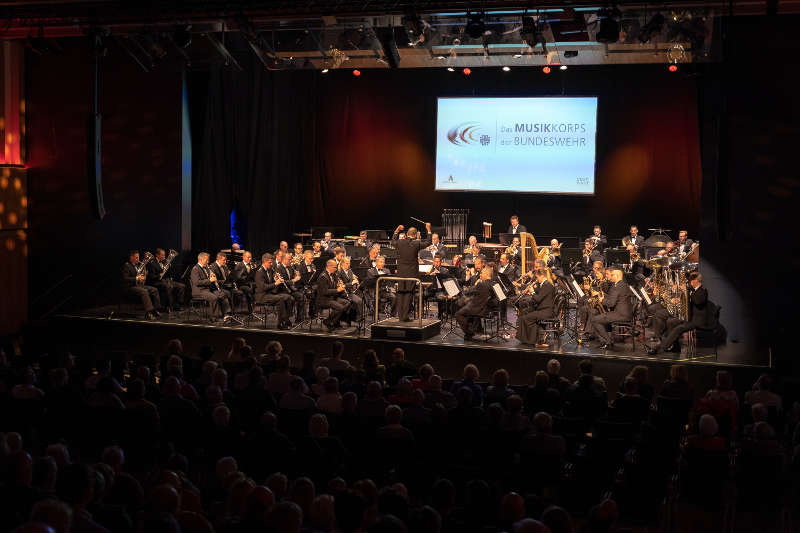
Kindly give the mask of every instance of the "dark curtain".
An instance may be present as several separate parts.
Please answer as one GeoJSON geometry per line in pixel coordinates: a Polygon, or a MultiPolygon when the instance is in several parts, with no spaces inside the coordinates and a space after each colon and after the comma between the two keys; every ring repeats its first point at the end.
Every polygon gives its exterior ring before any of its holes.
{"type": "Polygon", "coordinates": [[[300,227],[307,227],[307,199],[313,196],[307,182],[320,174],[317,160],[316,103],[318,73],[310,71],[284,72],[277,73],[268,71],[259,64],[246,65],[244,71],[219,68],[210,71],[202,139],[194,188],[193,223],[193,243],[195,248],[213,251],[230,246],[230,213],[235,207],[244,224],[241,239],[244,247],[258,254],[273,250],[279,240],[288,239],[300,227]]]}

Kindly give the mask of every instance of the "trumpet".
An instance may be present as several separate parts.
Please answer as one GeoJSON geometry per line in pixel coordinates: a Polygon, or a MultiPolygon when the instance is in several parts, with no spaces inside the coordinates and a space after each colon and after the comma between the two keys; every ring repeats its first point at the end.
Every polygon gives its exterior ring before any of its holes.
{"type": "Polygon", "coordinates": [[[513,244],[511,245],[510,245],[506,248],[505,253],[512,255],[516,254],[516,252],[518,249],[518,245],[513,244]]]}
{"type": "Polygon", "coordinates": [[[351,284],[354,289],[354,290],[358,288],[359,284],[359,280],[356,274],[354,273],[352,274],[353,278],[351,284]]]}
{"type": "Polygon", "coordinates": [[[280,274],[276,271],[275,270],[273,280],[276,285],[285,283],[284,280],[280,274]]]}

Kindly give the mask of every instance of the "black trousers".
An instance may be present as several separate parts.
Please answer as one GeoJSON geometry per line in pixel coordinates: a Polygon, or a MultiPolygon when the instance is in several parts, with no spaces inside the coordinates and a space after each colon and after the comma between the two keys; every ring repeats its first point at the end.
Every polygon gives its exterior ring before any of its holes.
{"type": "Polygon", "coordinates": [[[277,315],[279,324],[284,323],[289,320],[289,317],[294,300],[293,300],[292,296],[286,293],[282,293],[278,294],[267,294],[262,296],[262,297],[257,303],[262,304],[275,305],[277,315]]]}
{"type": "Polygon", "coordinates": [[[239,285],[239,290],[246,301],[248,306],[248,311],[252,312],[252,307],[254,300],[254,288],[248,284],[239,285]]]}
{"type": "Polygon", "coordinates": [[[353,293],[349,295],[351,304],[348,313],[348,318],[352,321],[360,321],[363,313],[364,307],[364,301],[361,295],[353,293]]]}
{"type": "Polygon", "coordinates": [[[300,290],[294,290],[290,293],[293,301],[294,313],[296,322],[300,322],[305,320],[306,308],[306,298],[304,292],[300,290]]]}
{"type": "Polygon", "coordinates": [[[455,320],[466,336],[474,335],[475,332],[473,315],[478,315],[483,314],[486,310],[485,308],[481,309],[473,306],[468,303],[459,309],[455,314],[455,320]]]}
{"type": "Polygon", "coordinates": [[[669,318],[666,322],[667,333],[665,337],[662,338],[658,348],[660,351],[664,351],[676,342],[684,332],[690,331],[696,328],[697,324],[676,318],[669,318]]]}
{"type": "Polygon", "coordinates": [[[342,315],[348,311],[350,307],[350,303],[347,299],[341,298],[335,298],[337,299],[332,299],[325,303],[319,303],[317,308],[321,310],[326,308],[330,309],[330,313],[326,321],[329,324],[334,325],[338,325],[342,317],[342,315]]]}
{"type": "Polygon", "coordinates": [[[632,318],[629,316],[625,316],[620,313],[612,311],[605,313],[601,313],[590,320],[596,337],[608,344],[612,343],[612,339],[608,327],[610,323],[618,321],[628,321],[632,318]]]}
{"type": "Polygon", "coordinates": [[[141,285],[139,286],[133,286],[125,289],[125,293],[140,299],[143,306],[146,312],[150,312],[157,308],[161,307],[158,291],[154,286],[141,285]]]}
{"type": "Polygon", "coordinates": [[[538,324],[539,320],[550,318],[554,315],[551,308],[550,310],[536,310],[523,313],[518,317],[516,337],[521,343],[530,344],[537,344],[539,341],[540,328],[538,324]]]}
{"type": "Polygon", "coordinates": [[[398,284],[396,299],[396,305],[397,315],[400,321],[403,322],[408,321],[408,318],[410,306],[416,284],[411,281],[400,281],[398,284]]]}
{"type": "Polygon", "coordinates": [[[167,279],[154,283],[154,287],[158,290],[161,301],[165,301],[170,308],[174,308],[182,305],[184,301],[185,284],[173,280],[167,279]]]}
{"type": "Polygon", "coordinates": [[[661,304],[657,303],[653,303],[647,307],[647,312],[652,318],[652,326],[654,334],[657,338],[662,339],[664,334],[667,329],[667,323],[671,316],[661,304]]]}
{"type": "Polygon", "coordinates": [[[192,291],[192,298],[201,298],[207,301],[212,312],[212,316],[229,314],[230,310],[228,295],[221,290],[219,291],[209,291],[211,290],[201,288],[192,291]]]}

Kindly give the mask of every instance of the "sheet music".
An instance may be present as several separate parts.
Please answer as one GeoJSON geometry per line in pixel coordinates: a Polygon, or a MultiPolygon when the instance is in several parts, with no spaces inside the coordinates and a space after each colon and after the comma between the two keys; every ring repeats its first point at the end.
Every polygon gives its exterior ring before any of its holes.
{"type": "Polygon", "coordinates": [[[429,274],[433,268],[433,264],[420,264],[418,267],[420,273],[429,274]]]}
{"type": "Polygon", "coordinates": [[[458,285],[454,279],[448,279],[443,282],[444,289],[449,297],[453,297],[457,296],[460,292],[458,285]]]}
{"type": "Polygon", "coordinates": [[[499,283],[493,283],[492,288],[499,302],[505,301],[506,297],[506,296],[499,283]]]}
{"type": "Polygon", "coordinates": [[[584,293],[577,281],[573,279],[571,282],[577,293],[578,297],[582,298],[584,297],[584,293]]]}

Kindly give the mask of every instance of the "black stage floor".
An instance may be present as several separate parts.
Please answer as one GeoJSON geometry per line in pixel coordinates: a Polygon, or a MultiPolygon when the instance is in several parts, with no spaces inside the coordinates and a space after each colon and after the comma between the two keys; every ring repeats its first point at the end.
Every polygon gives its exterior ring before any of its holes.
{"type": "MultiPolygon", "coordinates": [[[[303,350],[312,349],[323,355],[329,352],[332,340],[341,340],[345,345],[345,358],[357,365],[366,348],[375,349],[382,361],[389,362],[393,348],[400,346],[406,350],[407,358],[415,362],[430,362],[444,378],[457,378],[466,363],[476,363],[486,379],[495,369],[504,368],[513,374],[515,383],[526,382],[552,358],[559,359],[565,372],[576,371],[579,360],[590,358],[598,369],[608,375],[622,379],[634,364],[646,364],[651,370],[651,382],[658,383],[667,377],[671,364],[688,364],[694,377],[703,377],[705,383],[713,383],[713,372],[725,367],[749,379],[771,366],[769,351],[765,349],[764,354],[736,342],[719,346],[716,352],[709,348],[702,349],[693,357],[687,356],[685,346],[682,354],[670,353],[648,356],[644,345],[637,341],[635,351],[629,341],[617,344],[614,352],[599,349],[596,342],[576,342],[565,336],[543,349],[521,344],[514,338],[512,329],[508,338],[465,341],[459,328],[452,329],[449,323],[443,323],[440,334],[426,340],[371,339],[368,329],[359,332],[356,327],[346,327],[329,334],[317,321],[309,327],[286,330],[273,329],[275,322],[271,315],[264,329],[263,322],[254,320],[248,325],[228,326],[196,318],[189,320],[185,313],[166,315],[155,321],[148,321],[136,316],[120,314],[118,306],[108,306],[55,317],[48,326],[48,334],[58,335],[68,347],[73,343],[85,346],[74,346],[75,351],[98,350],[131,350],[146,353],[161,353],[168,339],[179,338],[183,341],[185,353],[195,353],[204,344],[212,345],[216,351],[228,351],[233,338],[242,337],[261,354],[267,342],[278,339],[299,366],[303,350]],[[86,346],[86,339],[92,339],[91,346],[86,346]]],[[[512,322],[517,318],[510,314],[509,318],[512,322]]]]}

